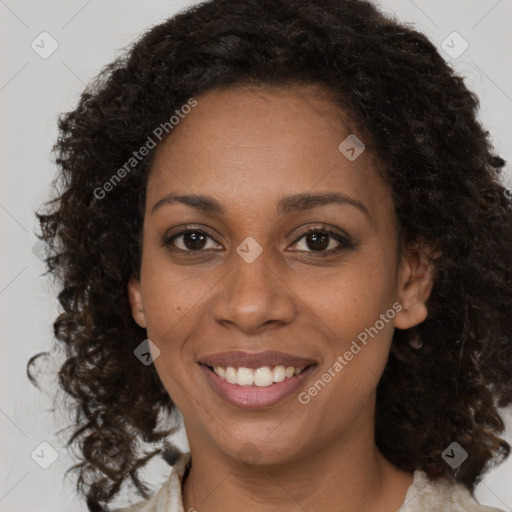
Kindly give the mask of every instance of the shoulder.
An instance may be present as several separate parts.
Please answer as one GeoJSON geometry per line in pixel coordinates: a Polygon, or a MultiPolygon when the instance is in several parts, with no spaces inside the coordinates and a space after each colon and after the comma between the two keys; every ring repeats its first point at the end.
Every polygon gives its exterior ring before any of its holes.
{"type": "Polygon", "coordinates": [[[183,512],[183,508],[181,488],[181,484],[182,478],[190,462],[190,453],[188,452],[180,455],[176,460],[168,477],[160,488],[150,499],[140,501],[127,507],[115,509],[111,512],[183,512]]]}
{"type": "Polygon", "coordinates": [[[445,479],[430,480],[423,471],[415,470],[413,482],[407,491],[403,506],[400,508],[400,512],[430,512],[434,511],[453,512],[504,512],[503,510],[488,506],[480,505],[465,486],[459,483],[454,483],[450,482],[445,479]]]}

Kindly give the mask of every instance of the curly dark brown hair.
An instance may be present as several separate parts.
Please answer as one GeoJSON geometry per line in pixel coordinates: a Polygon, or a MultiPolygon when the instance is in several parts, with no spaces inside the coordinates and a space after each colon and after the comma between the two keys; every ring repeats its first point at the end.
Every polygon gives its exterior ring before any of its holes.
{"type": "MultiPolygon", "coordinates": [[[[59,137],[53,149],[59,171],[55,179],[56,195],[36,214],[41,226],[40,238],[48,243],[47,270],[59,283],[61,312],[54,323],[55,336],[66,357],[59,371],[59,383],[75,412],[73,432],[66,446],[79,445],[82,462],[67,470],[79,470],[77,487],[92,512],[104,510],[129,477],[141,496],[148,498],[148,488],[137,473],[154,456],[161,453],[171,462],[175,450],[167,438],[177,428],[175,420],[163,422],[168,430],[159,430],[160,414],[171,416],[175,408],[152,365],[144,367],[134,355],[135,348],[148,336],[132,319],[126,288],[130,275],[139,276],[145,190],[154,149],[141,159],[99,199],[99,191],[165,121],[188,100],[210,90],[250,84],[269,86],[316,84],[333,93],[333,98],[370,134],[371,149],[384,172],[394,197],[402,247],[417,247],[419,242],[438,248],[433,290],[428,302],[429,317],[413,330],[395,331],[391,351],[377,391],[376,442],[383,455],[404,471],[423,470],[432,478],[442,477],[463,483],[471,491],[491,465],[507,457],[511,446],[497,435],[505,428],[499,409],[512,403],[512,201],[500,178],[504,161],[496,154],[477,117],[479,102],[424,35],[378,10],[365,0],[209,0],[186,10],[152,28],[99,73],[82,94],[75,110],[59,115],[59,137]],[[470,454],[456,472],[441,458],[443,450],[455,440],[470,454]],[[413,335],[424,343],[417,351],[408,342],[413,335]],[[155,450],[141,453],[141,442],[150,443],[155,450]]],[[[29,359],[27,375],[37,385],[30,368],[44,352],[29,359]]]]}

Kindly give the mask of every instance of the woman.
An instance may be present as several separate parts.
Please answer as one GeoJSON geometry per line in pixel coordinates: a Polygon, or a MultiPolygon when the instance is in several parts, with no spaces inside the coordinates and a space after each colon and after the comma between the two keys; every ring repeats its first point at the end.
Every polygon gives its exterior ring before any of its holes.
{"type": "Polygon", "coordinates": [[[47,268],[62,280],[59,298],[63,311],[55,321],[56,338],[65,345],[67,357],[59,373],[62,389],[76,401],[76,426],[68,444],[79,442],[83,457],[77,486],[91,511],[105,510],[129,477],[144,498],[125,512],[252,510],[497,511],[478,504],[471,493],[486,470],[509,454],[499,409],[512,403],[511,198],[499,181],[502,166],[476,116],[478,102],[423,35],[383,16],[372,4],[361,0],[209,0],[152,28],[123,56],[108,66],[83,94],[77,108],[61,117],[57,144],[60,190],[47,211],[38,213],[43,237],[51,247],[47,268]],[[159,453],[174,467],[165,483],[152,498],[136,472],[159,453]],[[191,452],[181,453],[166,440],[178,427],[175,411],[182,415],[191,452]],[[140,441],[161,445],[157,450],[141,453],[140,441]]]}

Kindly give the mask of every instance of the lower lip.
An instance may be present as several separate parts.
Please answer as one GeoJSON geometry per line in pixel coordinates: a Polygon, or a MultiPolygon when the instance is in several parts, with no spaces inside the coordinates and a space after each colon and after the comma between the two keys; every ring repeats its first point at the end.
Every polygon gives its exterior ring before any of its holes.
{"type": "Polygon", "coordinates": [[[207,379],[214,390],[226,400],[237,407],[249,409],[257,409],[271,406],[283,400],[295,392],[302,384],[305,379],[313,372],[317,365],[315,364],[309,366],[298,375],[291,378],[285,378],[285,380],[265,387],[252,386],[241,386],[236,384],[232,384],[221,378],[211,370],[205,364],[199,364],[207,379]]]}

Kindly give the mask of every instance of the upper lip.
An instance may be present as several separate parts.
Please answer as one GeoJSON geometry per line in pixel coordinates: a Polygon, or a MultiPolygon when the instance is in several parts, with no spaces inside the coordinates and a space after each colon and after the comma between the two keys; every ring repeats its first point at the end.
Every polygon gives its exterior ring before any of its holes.
{"type": "Polygon", "coordinates": [[[266,351],[254,353],[242,351],[227,351],[208,355],[200,358],[198,362],[213,367],[217,366],[226,367],[245,367],[254,369],[266,366],[274,366],[281,365],[288,367],[303,368],[317,362],[313,359],[301,357],[290,354],[277,351],[266,351]]]}

